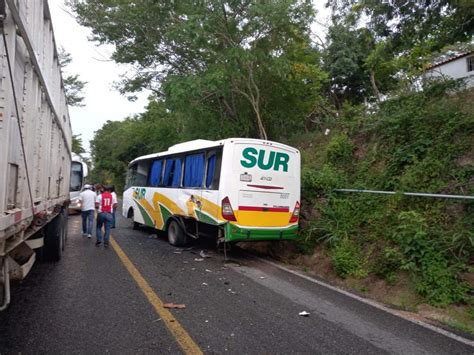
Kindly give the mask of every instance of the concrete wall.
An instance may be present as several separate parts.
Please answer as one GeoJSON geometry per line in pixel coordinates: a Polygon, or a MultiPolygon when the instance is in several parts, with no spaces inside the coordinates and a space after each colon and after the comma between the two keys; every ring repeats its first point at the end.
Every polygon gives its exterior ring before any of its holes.
{"type": "Polygon", "coordinates": [[[468,68],[467,62],[468,58],[474,57],[474,55],[469,55],[438,66],[432,69],[427,71],[425,75],[427,78],[445,76],[450,77],[456,79],[466,78],[467,87],[474,87],[474,71],[467,72],[468,68]]]}

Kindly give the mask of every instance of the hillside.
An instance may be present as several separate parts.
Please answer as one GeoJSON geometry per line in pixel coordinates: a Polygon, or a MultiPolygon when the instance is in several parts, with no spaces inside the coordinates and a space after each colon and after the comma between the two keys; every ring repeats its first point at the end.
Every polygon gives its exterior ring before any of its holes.
{"type": "Polygon", "coordinates": [[[293,244],[267,246],[263,250],[284,261],[300,266],[305,270],[341,286],[355,289],[371,297],[410,310],[420,307],[433,316],[464,329],[474,330],[474,312],[472,295],[474,284],[474,201],[389,195],[364,194],[334,192],[338,188],[344,188],[407,192],[418,192],[474,196],[474,109],[472,102],[474,91],[451,92],[453,83],[439,83],[428,87],[425,91],[398,97],[382,103],[379,110],[370,113],[352,108],[345,111],[334,125],[321,126],[320,133],[294,137],[288,142],[302,150],[302,233],[299,241],[293,244]],[[434,312],[426,304],[442,308],[451,305],[447,310],[434,312]]]}

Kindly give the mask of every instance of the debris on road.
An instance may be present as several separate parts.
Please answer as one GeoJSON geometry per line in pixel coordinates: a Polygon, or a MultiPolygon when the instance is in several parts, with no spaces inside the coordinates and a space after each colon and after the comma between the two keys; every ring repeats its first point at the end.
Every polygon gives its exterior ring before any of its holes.
{"type": "Polygon", "coordinates": [[[203,250],[201,250],[199,254],[202,258],[210,258],[212,257],[208,254],[205,254],[207,253],[203,250]]]}
{"type": "Polygon", "coordinates": [[[200,262],[205,260],[202,258],[195,258],[194,261],[200,262]]]}
{"type": "Polygon", "coordinates": [[[156,234],[152,234],[147,237],[150,239],[158,239],[158,236],[156,234]]]}
{"type": "Polygon", "coordinates": [[[299,313],[299,316],[303,316],[307,317],[311,314],[309,312],[303,311],[299,313]]]}
{"type": "Polygon", "coordinates": [[[265,279],[265,277],[264,276],[260,276],[260,279],[265,279]]]}
{"type": "Polygon", "coordinates": [[[207,286],[208,286],[208,284],[204,282],[203,281],[202,285],[207,286]]]}
{"type": "Polygon", "coordinates": [[[212,271],[208,269],[205,269],[205,271],[211,273],[212,271]]]}
{"type": "Polygon", "coordinates": [[[164,304],[163,305],[164,308],[175,309],[183,309],[187,307],[185,306],[187,305],[183,304],[166,303],[164,304]]]}

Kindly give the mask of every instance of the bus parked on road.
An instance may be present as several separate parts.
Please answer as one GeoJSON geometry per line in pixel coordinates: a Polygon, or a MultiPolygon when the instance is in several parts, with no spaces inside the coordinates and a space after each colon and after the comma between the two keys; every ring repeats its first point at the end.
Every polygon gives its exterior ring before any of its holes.
{"type": "Polygon", "coordinates": [[[218,242],[256,241],[267,240],[294,239],[297,235],[300,204],[300,154],[298,150],[286,145],[270,141],[242,138],[233,138],[217,141],[197,140],[174,145],[164,152],[138,157],[130,163],[123,198],[123,216],[132,219],[133,226],[146,225],[167,232],[169,241],[173,245],[182,246],[191,238],[206,236],[216,237],[218,242]]]}
{"type": "Polygon", "coordinates": [[[72,156],[71,168],[70,185],[70,200],[69,211],[81,212],[82,203],[80,198],[80,194],[83,188],[85,183],[85,179],[88,174],[88,166],[79,155],[73,153],[72,156]]]}

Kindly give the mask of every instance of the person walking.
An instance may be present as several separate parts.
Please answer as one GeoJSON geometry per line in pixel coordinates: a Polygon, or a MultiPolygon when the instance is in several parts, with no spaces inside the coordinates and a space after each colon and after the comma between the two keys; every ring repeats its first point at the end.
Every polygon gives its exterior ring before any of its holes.
{"type": "Polygon", "coordinates": [[[96,194],[92,190],[92,186],[86,183],[83,190],[80,194],[80,200],[82,201],[81,206],[82,228],[83,236],[87,236],[89,239],[92,238],[92,231],[94,219],[96,194]]]}
{"type": "Polygon", "coordinates": [[[106,186],[101,194],[97,196],[96,203],[96,208],[98,208],[98,213],[96,229],[96,246],[100,246],[102,242],[102,227],[104,227],[104,235],[103,237],[104,245],[106,248],[109,244],[110,228],[111,230],[113,216],[112,215],[112,211],[117,205],[117,199],[112,196],[110,186],[106,186]]]}
{"type": "MultiPolygon", "coordinates": [[[[116,228],[116,213],[117,207],[116,205],[113,209],[112,213],[113,219],[111,228],[116,228]]],[[[114,197],[118,202],[117,197],[115,190],[115,186],[112,185],[111,190],[111,192],[113,199],[114,197]]]]}

